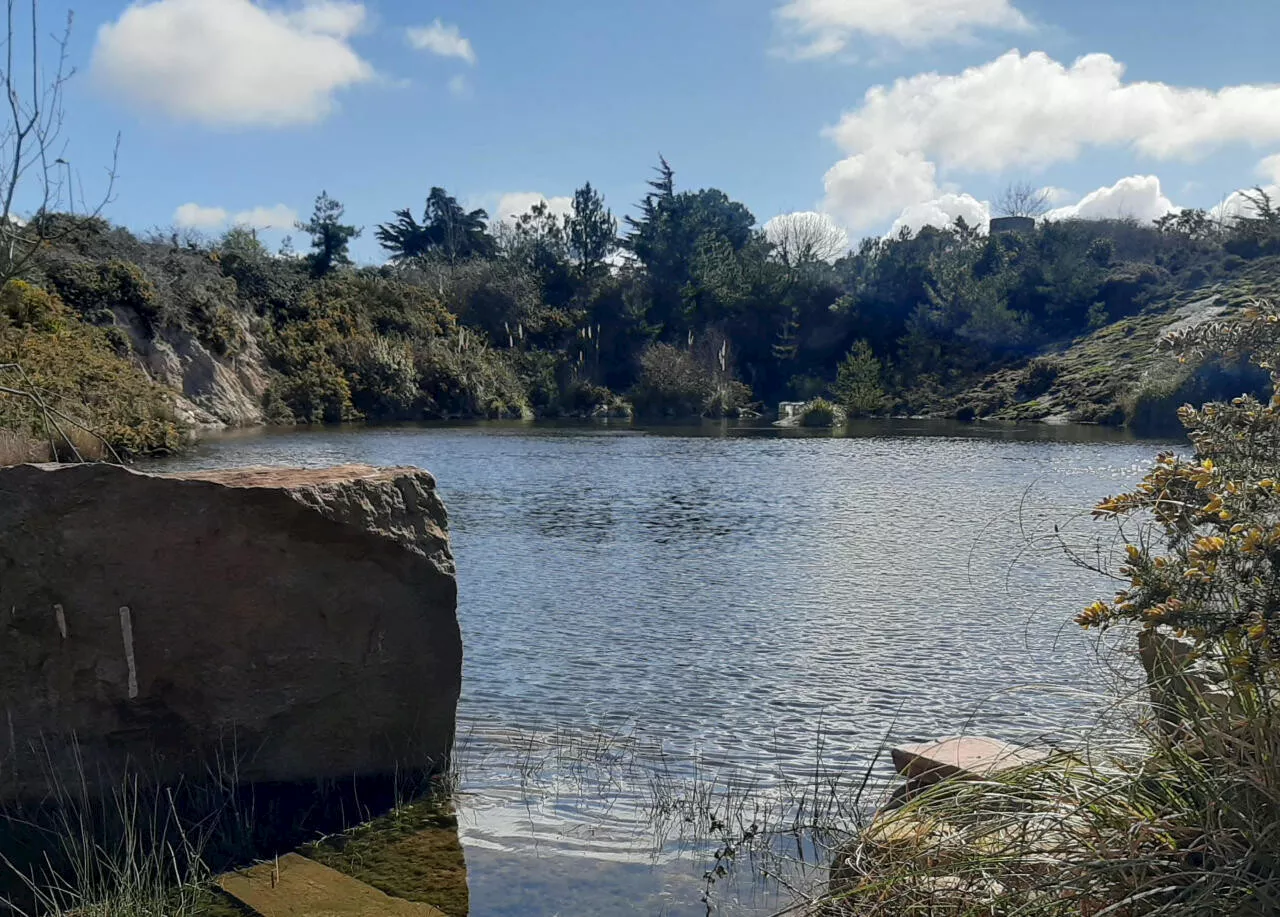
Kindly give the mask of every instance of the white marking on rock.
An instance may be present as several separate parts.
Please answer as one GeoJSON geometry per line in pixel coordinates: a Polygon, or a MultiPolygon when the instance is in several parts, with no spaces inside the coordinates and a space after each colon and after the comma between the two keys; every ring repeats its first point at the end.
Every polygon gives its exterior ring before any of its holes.
{"type": "Polygon", "coordinates": [[[68,636],[68,631],[66,619],[63,606],[60,604],[55,604],[53,607],[58,628],[62,639],[66,640],[68,636]]]}
{"type": "Polygon", "coordinates": [[[122,606],[119,610],[121,629],[125,652],[125,656],[128,670],[128,696],[131,700],[138,696],[138,687],[131,616],[131,609],[127,606],[122,606]]]}

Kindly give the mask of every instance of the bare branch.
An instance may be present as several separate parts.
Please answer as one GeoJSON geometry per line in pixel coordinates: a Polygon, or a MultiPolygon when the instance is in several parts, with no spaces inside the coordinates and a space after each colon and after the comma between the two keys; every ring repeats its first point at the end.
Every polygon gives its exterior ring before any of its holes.
{"type": "Polygon", "coordinates": [[[63,101],[65,85],[77,72],[69,63],[69,46],[74,20],[69,12],[61,34],[49,36],[55,48],[56,66],[51,76],[46,77],[42,65],[39,0],[30,0],[30,60],[19,60],[17,39],[27,24],[18,25],[17,0],[6,0],[4,73],[2,81],[7,97],[7,117],[0,131],[0,288],[26,271],[40,249],[62,239],[76,228],[74,222],[48,220],[49,215],[69,207],[73,215],[89,218],[98,216],[113,199],[118,162],[120,138],[117,134],[103,196],[92,206],[85,201],[82,182],[65,157],[67,142],[62,138],[65,116],[63,101]],[[21,83],[29,76],[30,90],[21,89],[19,70],[23,71],[21,83]],[[28,218],[19,215],[18,206],[23,206],[28,218]]]}
{"type": "Polygon", "coordinates": [[[849,237],[828,215],[815,212],[797,212],[778,216],[768,222],[765,227],[766,239],[773,245],[776,257],[789,267],[796,267],[803,264],[834,261],[849,251],[849,237]]]}
{"type": "Polygon", "coordinates": [[[995,212],[1000,216],[1011,217],[1039,218],[1049,210],[1050,198],[1049,189],[1039,188],[1027,182],[1010,183],[995,201],[995,212]]]}

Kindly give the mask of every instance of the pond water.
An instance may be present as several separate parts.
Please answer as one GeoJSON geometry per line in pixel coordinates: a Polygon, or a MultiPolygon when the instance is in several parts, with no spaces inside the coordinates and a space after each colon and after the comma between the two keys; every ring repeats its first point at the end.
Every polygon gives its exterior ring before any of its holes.
{"type": "Polygon", "coordinates": [[[922,740],[971,730],[1015,741],[1062,741],[1089,722],[1116,662],[1069,622],[1078,608],[1113,591],[1103,579],[1067,561],[1053,528],[1074,545],[1109,533],[1086,517],[1092,503],[1133,483],[1166,443],[1133,440],[1113,431],[1066,427],[998,428],[919,422],[857,424],[841,436],[722,424],[689,429],[511,424],[261,431],[216,437],[165,468],[271,464],[314,466],[351,462],[425,467],[436,475],[450,514],[465,646],[463,695],[459,711],[460,835],[466,857],[472,915],[769,914],[792,901],[777,873],[802,876],[815,854],[810,838],[772,844],[775,860],[710,883],[705,878],[726,838],[833,792],[848,803],[885,741],[922,740]]]}

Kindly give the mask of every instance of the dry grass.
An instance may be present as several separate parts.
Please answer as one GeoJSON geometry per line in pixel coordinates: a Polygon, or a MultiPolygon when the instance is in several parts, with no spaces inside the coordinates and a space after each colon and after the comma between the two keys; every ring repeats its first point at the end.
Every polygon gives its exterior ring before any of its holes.
{"type": "Polygon", "coordinates": [[[10,430],[0,429],[0,467],[8,466],[32,462],[43,462],[51,460],[49,444],[39,442],[23,434],[10,430]]]}
{"type": "Polygon", "coordinates": [[[100,438],[84,430],[65,424],[56,437],[57,449],[56,455],[50,444],[12,430],[0,429],[0,467],[36,462],[63,461],[103,461],[111,457],[106,443],[100,438]]]}

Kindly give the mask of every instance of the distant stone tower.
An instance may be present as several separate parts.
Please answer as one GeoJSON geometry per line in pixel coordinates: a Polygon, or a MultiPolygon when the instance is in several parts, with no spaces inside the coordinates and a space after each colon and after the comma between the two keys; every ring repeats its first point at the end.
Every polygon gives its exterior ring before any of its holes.
{"type": "Polygon", "coordinates": [[[1013,216],[994,218],[990,220],[989,231],[991,235],[1010,233],[1028,233],[1034,231],[1036,221],[1033,217],[1013,216]]]}

